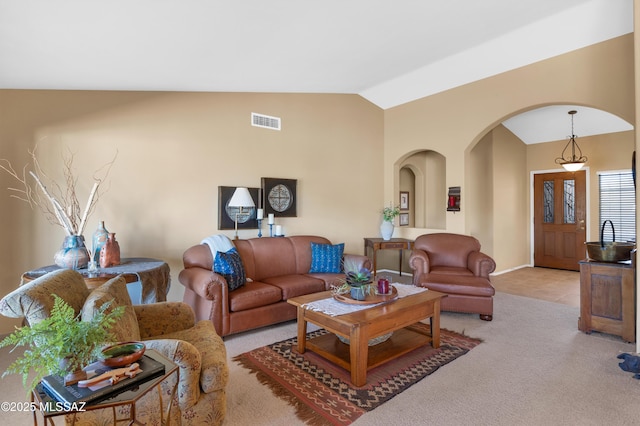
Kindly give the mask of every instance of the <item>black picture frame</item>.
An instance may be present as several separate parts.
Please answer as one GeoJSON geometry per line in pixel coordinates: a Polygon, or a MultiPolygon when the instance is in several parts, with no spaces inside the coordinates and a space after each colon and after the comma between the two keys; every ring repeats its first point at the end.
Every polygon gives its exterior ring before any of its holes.
{"type": "Polygon", "coordinates": [[[401,211],[405,211],[409,210],[409,192],[407,191],[400,191],[399,203],[399,207],[401,211]]]}
{"type": "Polygon", "coordinates": [[[447,202],[447,211],[456,212],[460,211],[461,199],[461,187],[449,187],[447,202]]]}
{"type": "Polygon", "coordinates": [[[399,218],[399,225],[402,226],[408,226],[409,224],[409,213],[400,213],[399,218]]]}
{"type": "MultiPolygon", "coordinates": [[[[237,187],[218,186],[218,230],[235,230],[235,216],[233,213],[234,208],[228,207],[228,204],[236,188],[237,187]]],[[[249,209],[243,208],[243,212],[247,211],[246,215],[243,213],[238,222],[238,229],[258,229],[257,216],[257,212],[260,188],[248,188],[255,205],[255,207],[249,209]],[[247,216],[246,219],[242,216],[247,216]]]]}
{"type": "Polygon", "coordinates": [[[297,179],[271,178],[267,178],[263,177],[261,180],[262,188],[262,206],[266,218],[268,214],[274,214],[275,217],[297,217],[297,179]],[[272,203],[269,198],[273,199],[275,193],[276,198],[272,203]],[[279,187],[283,191],[278,191],[279,187]],[[280,203],[279,205],[274,203],[280,203]]]}

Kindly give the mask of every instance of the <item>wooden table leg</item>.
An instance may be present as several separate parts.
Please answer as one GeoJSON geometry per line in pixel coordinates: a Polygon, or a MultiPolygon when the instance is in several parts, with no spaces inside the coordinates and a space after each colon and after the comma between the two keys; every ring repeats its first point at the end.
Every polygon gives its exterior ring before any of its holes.
{"type": "Polygon", "coordinates": [[[304,308],[298,306],[297,311],[298,334],[297,339],[297,348],[299,353],[302,354],[306,351],[306,337],[307,323],[304,314],[304,308]]]}
{"type": "Polygon", "coordinates": [[[433,315],[430,320],[432,340],[432,347],[437,349],[440,345],[440,300],[434,301],[433,311],[433,315]]]}
{"type": "Polygon", "coordinates": [[[373,275],[374,277],[377,276],[377,251],[375,247],[376,246],[372,247],[373,257],[373,275]]]}
{"type": "Polygon", "coordinates": [[[350,356],[351,382],[356,386],[364,386],[366,383],[367,368],[368,360],[368,340],[362,331],[360,327],[352,327],[350,335],[350,356]]]}

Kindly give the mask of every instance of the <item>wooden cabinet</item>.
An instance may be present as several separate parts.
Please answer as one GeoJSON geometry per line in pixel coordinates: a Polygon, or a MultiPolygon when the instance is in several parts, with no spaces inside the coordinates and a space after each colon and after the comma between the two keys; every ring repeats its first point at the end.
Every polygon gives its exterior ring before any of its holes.
{"type": "Polygon", "coordinates": [[[617,263],[611,263],[588,261],[580,261],[580,316],[578,324],[579,330],[588,333],[598,331],[620,336],[627,342],[635,342],[636,338],[635,301],[635,268],[631,262],[617,263]]]}

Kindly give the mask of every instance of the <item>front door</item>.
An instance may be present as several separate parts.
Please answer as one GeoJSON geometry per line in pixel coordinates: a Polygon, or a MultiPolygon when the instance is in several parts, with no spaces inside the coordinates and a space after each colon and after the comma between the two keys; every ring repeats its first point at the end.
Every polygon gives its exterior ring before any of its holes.
{"type": "Polygon", "coordinates": [[[585,259],[586,223],[586,171],[565,172],[538,174],[534,175],[534,266],[572,270],[579,271],[579,261],[585,259]]]}

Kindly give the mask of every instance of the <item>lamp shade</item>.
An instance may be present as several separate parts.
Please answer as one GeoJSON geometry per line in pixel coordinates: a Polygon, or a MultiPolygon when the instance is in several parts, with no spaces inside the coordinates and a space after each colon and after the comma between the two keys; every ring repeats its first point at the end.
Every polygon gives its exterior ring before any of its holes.
{"type": "Polygon", "coordinates": [[[254,207],[255,204],[247,187],[237,187],[234,192],[228,204],[231,207],[254,207]]]}
{"type": "Polygon", "coordinates": [[[583,162],[569,162],[565,163],[562,163],[562,166],[565,170],[573,172],[573,171],[577,171],[581,169],[585,163],[583,162]]]}

